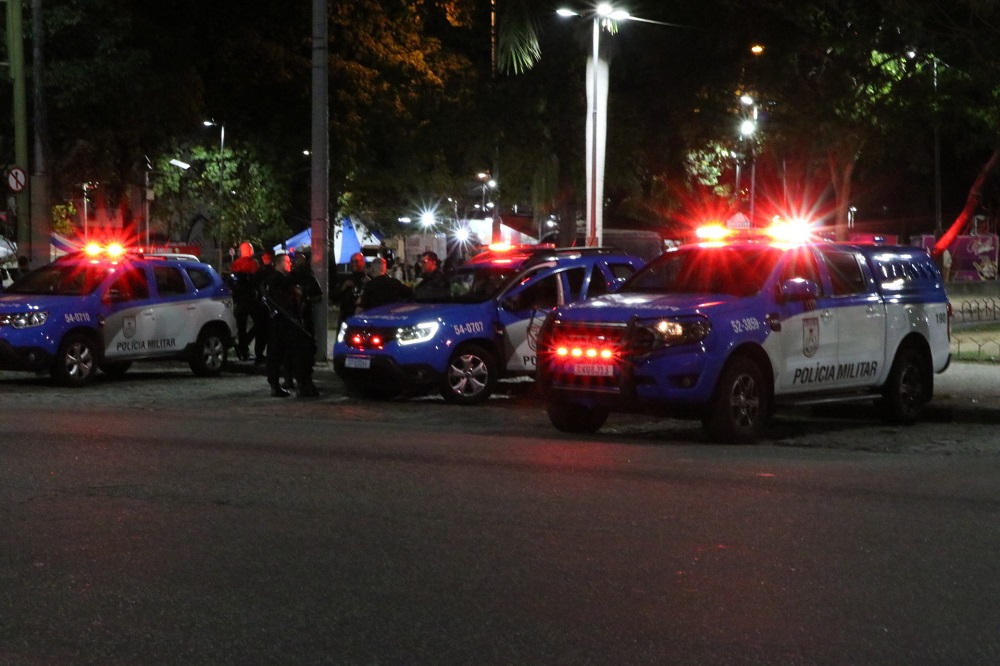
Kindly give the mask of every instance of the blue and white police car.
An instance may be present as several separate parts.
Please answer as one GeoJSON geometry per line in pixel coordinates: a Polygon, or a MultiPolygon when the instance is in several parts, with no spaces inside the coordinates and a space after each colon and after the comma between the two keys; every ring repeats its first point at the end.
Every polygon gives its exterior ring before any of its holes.
{"type": "Polygon", "coordinates": [[[712,439],[730,442],[753,441],[777,405],[877,399],[886,418],[902,425],[914,422],[933,393],[933,376],[949,366],[950,306],[940,272],[930,256],[921,248],[838,243],[793,237],[796,230],[786,223],[767,236],[696,243],[670,250],[638,272],[615,294],[555,309],[539,335],[538,378],[552,425],[566,432],[593,432],[601,428],[611,411],[641,411],[701,420],[712,439]]]}
{"type": "Polygon", "coordinates": [[[99,369],[109,375],[120,375],[136,360],[185,359],[196,374],[204,376],[220,375],[236,328],[231,293],[217,272],[206,263],[167,256],[144,256],[127,252],[113,243],[107,247],[89,246],[86,251],[69,254],[22,276],[0,294],[0,369],[50,373],[57,381],[70,386],[81,386],[93,380],[99,369]]]}
{"type": "Polygon", "coordinates": [[[417,300],[375,308],[349,318],[339,330],[333,353],[334,368],[352,393],[377,395],[383,397],[439,391],[447,401],[462,404],[477,404],[489,398],[499,377],[533,376],[536,364],[535,337],[546,315],[556,306],[612,292],[643,264],[641,259],[622,252],[597,248],[544,249],[518,252],[494,252],[477,257],[447,274],[448,289],[417,300]]]}

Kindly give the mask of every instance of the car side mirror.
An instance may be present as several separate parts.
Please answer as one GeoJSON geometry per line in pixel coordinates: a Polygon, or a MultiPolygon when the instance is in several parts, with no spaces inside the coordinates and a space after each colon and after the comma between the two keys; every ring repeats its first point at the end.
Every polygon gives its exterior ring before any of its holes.
{"type": "Polygon", "coordinates": [[[780,286],[780,297],[783,302],[798,302],[812,300],[818,298],[820,294],[819,286],[816,282],[802,278],[792,278],[783,282],[780,286]]]}
{"type": "Polygon", "coordinates": [[[516,295],[512,296],[508,296],[504,298],[500,301],[500,307],[507,311],[515,311],[520,309],[520,301],[519,296],[516,295]]]}

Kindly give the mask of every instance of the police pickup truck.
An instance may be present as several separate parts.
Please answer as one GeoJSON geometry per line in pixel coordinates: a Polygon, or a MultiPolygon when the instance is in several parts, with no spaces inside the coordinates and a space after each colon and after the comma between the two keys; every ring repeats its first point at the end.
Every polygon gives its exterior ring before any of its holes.
{"type": "Polygon", "coordinates": [[[349,318],[338,333],[333,355],[334,368],[350,392],[383,397],[439,391],[447,401],[462,404],[477,404],[489,398],[499,377],[534,375],[536,359],[535,336],[546,315],[556,306],[613,291],[643,264],[641,259],[621,252],[597,248],[545,249],[486,252],[447,274],[447,289],[423,298],[417,290],[416,301],[378,307],[349,318]]]}
{"type": "Polygon", "coordinates": [[[697,243],[670,250],[638,272],[615,294],[554,310],[539,335],[538,379],[553,426],[565,432],[596,432],[612,411],[642,411],[700,420],[713,440],[729,442],[753,442],[777,405],[856,400],[877,400],[886,419],[899,424],[913,423],[933,394],[933,377],[949,365],[950,307],[938,267],[922,248],[787,240],[779,227],[774,236],[697,243]]]}
{"type": "Polygon", "coordinates": [[[134,360],[185,359],[196,374],[206,376],[220,375],[236,328],[230,291],[216,271],[207,264],[186,259],[130,254],[114,244],[67,255],[20,277],[0,294],[0,369],[47,372],[63,384],[79,387],[93,380],[99,369],[110,376],[123,374],[134,360]]]}

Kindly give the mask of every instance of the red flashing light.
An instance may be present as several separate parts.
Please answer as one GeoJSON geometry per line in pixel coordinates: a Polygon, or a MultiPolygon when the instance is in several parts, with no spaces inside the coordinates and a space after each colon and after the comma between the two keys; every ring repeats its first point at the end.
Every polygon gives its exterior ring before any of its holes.
{"type": "Polygon", "coordinates": [[[724,239],[731,235],[734,232],[720,224],[711,224],[696,229],[695,234],[700,240],[707,241],[716,241],[724,239]]]}
{"type": "Polygon", "coordinates": [[[614,359],[615,355],[614,350],[610,348],[580,347],[570,347],[560,346],[555,349],[555,355],[561,357],[571,357],[575,359],[584,358],[588,359],[609,361],[614,359]]]}

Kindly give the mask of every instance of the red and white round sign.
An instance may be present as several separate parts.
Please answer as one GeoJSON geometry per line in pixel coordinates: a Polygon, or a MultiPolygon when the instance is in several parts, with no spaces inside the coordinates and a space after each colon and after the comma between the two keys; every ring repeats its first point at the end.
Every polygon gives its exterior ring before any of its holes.
{"type": "Polygon", "coordinates": [[[10,167],[6,173],[6,177],[8,188],[14,193],[21,193],[26,187],[27,177],[23,169],[19,167],[10,167]]]}

